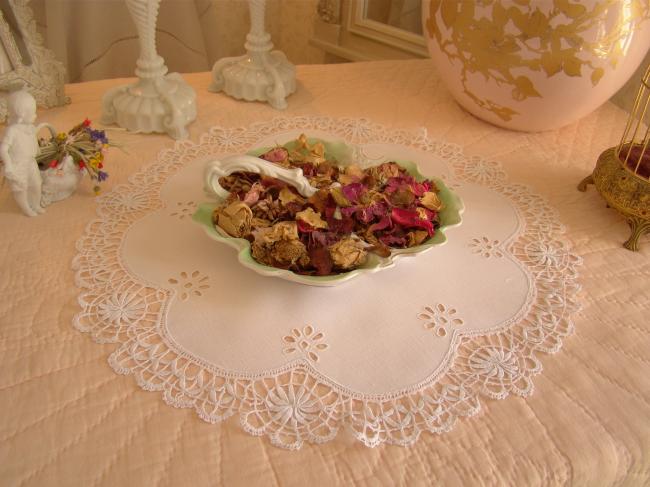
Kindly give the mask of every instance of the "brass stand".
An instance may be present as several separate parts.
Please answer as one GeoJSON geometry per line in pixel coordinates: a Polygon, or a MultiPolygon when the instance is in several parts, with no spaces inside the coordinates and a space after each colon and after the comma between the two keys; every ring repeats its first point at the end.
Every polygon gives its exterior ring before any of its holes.
{"type": "Polygon", "coordinates": [[[600,155],[593,173],[582,180],[577,187],[580,191],[585,192],[589,184],[593,184],[609,206],[615,209],[625,217],[631,229],[631,234],[629,238],[622,246],[633,251],[639,251],[639,238],[650,231],[650,181],[638,176],[624,167],[616,155],[615,148],[609,148],[600,155]]]}

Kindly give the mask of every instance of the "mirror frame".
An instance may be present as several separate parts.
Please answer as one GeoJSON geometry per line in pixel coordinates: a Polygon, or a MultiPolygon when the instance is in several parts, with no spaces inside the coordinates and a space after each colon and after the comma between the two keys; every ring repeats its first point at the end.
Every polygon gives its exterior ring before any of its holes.
{"type": "MultiPolygon", "coordinates": [[[[44,47],[42,36],[38,33],[32,10],[29,6],[29,0],[7,0],[15,18],[19,35],[21,35],[27,52],[31,59],[31,64],[25,64],[11,29],[1,9],[0,12],[0,39],[14,70],[0,74],[0,91],[10,92],[23,85],[35,97],[38,106],[49,108],[70,103],[70,98],[64,94],[65,69],[62,63],[56,60],[52,51],[44,47]]],[[[6,97],[0,98],[0,120],[5,121],[7,114],[6,97]]]]}
{"type": "Polygon", "coordinates": [[[424,36],[368,19],[364,17],[368,0],[352,0],[349,4],[349,12],[347,17],[348,21],[347,30],[352,33],[405,51],[421,57],[429,57],[426,42],[424,36]]]}

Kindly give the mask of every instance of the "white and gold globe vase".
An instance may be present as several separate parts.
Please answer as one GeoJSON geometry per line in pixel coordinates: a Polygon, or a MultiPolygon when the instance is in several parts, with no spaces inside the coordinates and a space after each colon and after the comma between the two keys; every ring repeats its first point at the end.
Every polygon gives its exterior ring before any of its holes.
{"type": "Polygon", "coordinates": [[[178,73],[169,73],[162,57],[158,55],[156,47],[156,24],[160,0],[124,0],[137,28],[140,52],[135,71],[138,79],[135,83],[110,89],[104,96],[102,103],[102,122],[106,124],[116,124],[132,132],[145,133],[166,133],[175,139],[187,138],[187,127],[196,117],[196,94],[178,73]]]}
{"type": "Polygon", "coordinates": [[[265,6],[266,0],[249,0],[249,7],[251,23],[251,28],[246,38],[245,48],[247,52],[244,56],[222,58],[215,63],[212,70],[212,82],[208,90],[215,92],[223,92],[234,98],[249,101],[257,101],[268,102],[274,109],[285,109],[287,105],[286,98],[296,90],[295,73],[295,68],[281,51],[273,50],[273,45],[270,34],[265,31],[265,6]]]}
{"type": "Polygon", "coordinates": [[[525,131],[538,131],[558,128],[585,116],[607,100],[629,79],[644,58],[650,45],[650,2],[643,0],[480,0],[473,1],[423,0],[423,28],[431,57],[445,85],[460,105],[479,118],[506,128],[525,131]]]}

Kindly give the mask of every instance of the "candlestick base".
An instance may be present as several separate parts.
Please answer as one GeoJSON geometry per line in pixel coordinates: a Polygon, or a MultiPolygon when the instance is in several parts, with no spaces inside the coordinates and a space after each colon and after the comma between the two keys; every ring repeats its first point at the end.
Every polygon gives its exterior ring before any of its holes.
{"type": "Polygon", "coordinates": [[[213,80],[209,88],[213,93],[222,91],[233,98],[251,101],[260,101],[267,102],[275,109],[283,109],[287,107],[286,97],[295,91],[296,87],[295,78],[295,68],[281,51],[267,52],[249,52],[244,56],[225,58],[221,59],[215,63],[212,72],[213,80]]]}
{"type": "Polygon", "coordinates": [[[141,133],[166,133],[175,139],[187,138],[187,131],[186,126],[196,119],[196,95],[194,91],[177,72],[150,78],[141,78],[134,83],[114,88],[108,91],[104,96],[102,103],[102,123],[107,124],[116,124],[132,132],[141,133]]]}

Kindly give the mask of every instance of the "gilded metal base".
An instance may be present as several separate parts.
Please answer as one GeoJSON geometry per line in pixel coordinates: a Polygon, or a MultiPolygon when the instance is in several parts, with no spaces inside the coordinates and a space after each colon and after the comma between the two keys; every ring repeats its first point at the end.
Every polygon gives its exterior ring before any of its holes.
{"type": "Polygon", "coordinates": [[[594,184],[601,195],[606,201],[608,206],[614,208],[625,217],[631,229],[631,234],[629,238],[622,246],[633,251],[639,250],[639,238],[650,231],[650,181],[641,178],[625,168],[621,163],[615,153],[615,148],[610,148],[600,155],[593,173],[582,180],[578,186],[578,190],[585,192],[589,184],[594,184]]]}

